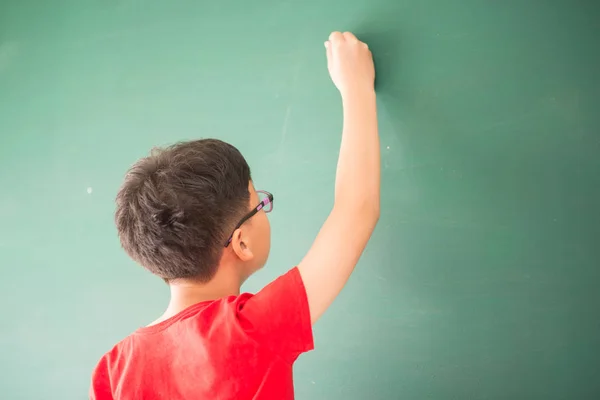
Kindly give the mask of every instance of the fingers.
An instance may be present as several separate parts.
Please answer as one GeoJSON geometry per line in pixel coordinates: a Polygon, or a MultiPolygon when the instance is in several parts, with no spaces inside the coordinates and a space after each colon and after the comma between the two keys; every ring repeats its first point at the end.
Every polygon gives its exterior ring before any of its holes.
{"type": "Polygon", "coordinates": [[[344,43],[349,43],[353,44],[360,43],[367,48],[369,47],[366,44],[361,42],[353,33],[349,32],[344,32],[342,33],[338,31],[333,31],[329,37],[328,42],[333,45],[344,43]]]}
{"type": "Polygon", "coordinates": [[[329,41],[333,44],[344,41],[345,39],[342,33],[337,31],[335,31],[331,33],[329,37],[329,41]]]}
{"type": "Polygon", "coordinates": [[[351,43],[355,43],[359,41],[358,40],[354,34],[350,32],[344,32],[343,35],[346,41],[351,43]]]}

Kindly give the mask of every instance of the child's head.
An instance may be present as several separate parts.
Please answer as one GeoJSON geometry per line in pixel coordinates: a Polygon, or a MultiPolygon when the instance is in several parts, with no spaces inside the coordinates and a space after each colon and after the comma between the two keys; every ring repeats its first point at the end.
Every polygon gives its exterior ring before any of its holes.
{"type": "Polygon", "coordinates": [[[167,148],[154,151],[151,155],[138,161],[128,172],[117,196],[115,219],[122,246],[131,257],[151,272],[167,281],[183,279],[193,279],[202,282],[209,282],[216,273],[220,263],[228,263],[242,280],[264,265],[268,256],[270,245],[270,226],[264,211],[270,210],[268,194],[257,193],[252,184],[249,165],[236,147],[215,139],[206,139],[180,143],[167,148]]]}

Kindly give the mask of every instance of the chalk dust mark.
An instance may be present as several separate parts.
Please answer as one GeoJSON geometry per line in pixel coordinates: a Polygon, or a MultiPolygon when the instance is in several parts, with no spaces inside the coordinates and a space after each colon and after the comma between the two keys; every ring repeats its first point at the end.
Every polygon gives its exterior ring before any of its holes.
{"type": "MultiPolygon", "coordinates": [[[[282,165],[285,159],[285,144],[287,136],[288,129],[292,108],[291,102],[287,107],[285,113],[281,130],[280,142],[278,147],[279,147],[277,152],[278,156],[278,161],[279,165],[282,165]]],[[[279,168],[279,172],[283,170],[283,168],[279,168]]]]}
{"type": "Polygon", "coordinates": [[[297,63],[294,70],[290,87],[290,103],[287,105],[283,121],[281,132],[281,137],[279,147],[279,152],[282,162],[283,158],[284,147],[287,135],[289,124],[292,108],[292,104],[293,98],[297,89],[298,84],[298,80],[300,73],[302,67],[300,63],[297,63]]]}
{"type": "Polygon", "coordinates": [[[287,134],[289,121],[291,113],[292,108],[291,104],[289,104],[286,109],[285,117],[284,117],[281,134],[280,149],[283,147],[287,134]]]}

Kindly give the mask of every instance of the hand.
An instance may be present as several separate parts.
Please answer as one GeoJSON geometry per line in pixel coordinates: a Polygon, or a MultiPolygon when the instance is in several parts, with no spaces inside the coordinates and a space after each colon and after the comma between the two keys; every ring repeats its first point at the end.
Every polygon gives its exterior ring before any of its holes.
{"type": "Polygon", "coordinates": [[[327,54],[328,68],[331,78],[343,97],[357,90],[363,92],[366,90],[374,90],[375,71],[371,52],[366,44],[360,41],[351,32],[333,32],[325,43],[326,50],[327,54]]]}

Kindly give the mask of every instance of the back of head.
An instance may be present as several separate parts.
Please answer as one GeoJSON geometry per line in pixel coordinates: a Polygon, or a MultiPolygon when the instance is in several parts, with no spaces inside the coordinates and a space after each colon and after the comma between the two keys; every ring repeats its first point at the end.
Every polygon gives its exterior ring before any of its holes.
{"type": "Polygon", "coordinates": [[[176,279],[192,278],[206,283],[214,276],[229,232],[239,218],[247,212],[250,194],[248,186],[251,179],[249,166],[241,154],[235,147],[214,138],[180,143],[167,148],[155,150],[151,155],[138,161],[128,172],[117,196],[115,219],[121,243],[126,252],[137,262],[154,274],[168,281],[176,279]]]}

